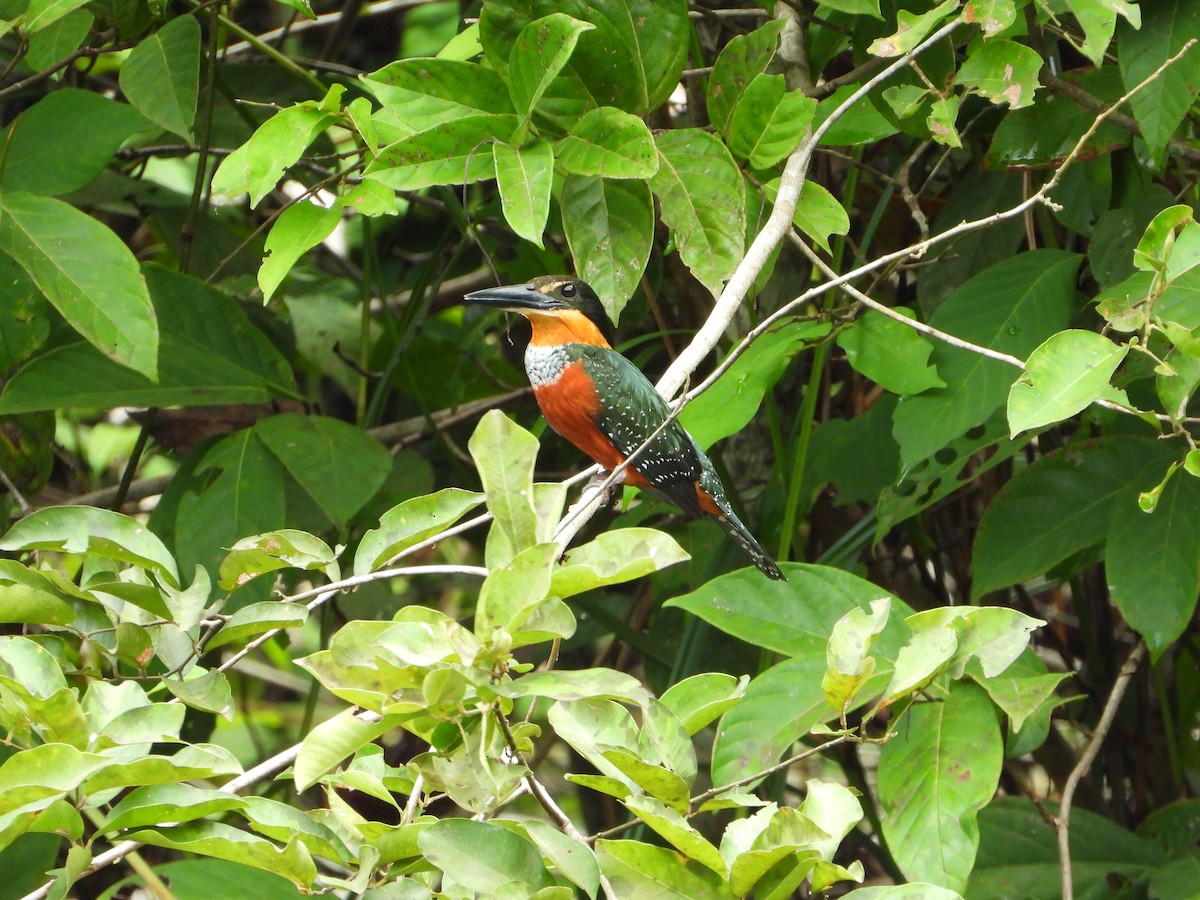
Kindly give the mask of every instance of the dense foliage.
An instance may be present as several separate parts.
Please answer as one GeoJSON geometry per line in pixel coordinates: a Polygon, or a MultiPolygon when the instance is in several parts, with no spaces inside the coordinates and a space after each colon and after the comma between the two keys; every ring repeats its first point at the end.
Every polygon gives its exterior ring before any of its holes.
{"type": "Polygon", "coordinates": [[[1192,0],[905,0],[811,0],[753,5],[657,0],[426,2],[0,0],[0,468],[9,527],[0,542],[0,849],[10,897],[119,896],[137,883],[164,897],[290,897],[321,889],[378,900],[438,897],[924,897],[1190,896],[1199,877],[1200,661],[1194,615],[1200,584],[1200,465],[1193,394],[1200,383],[1200,226],[1195,219],[1200,9],[1192,0]],[[717,529],[628,489],[615,508],[598,510],[579,453],[544,428],[519,367],[524,326],[460,304],[466,290],[574,271],[594,285],[623,334],[622,350],[683,405],[679,419],[715,458],[743,519],[780,561],[789,581],[767,581],[717,529]]]}

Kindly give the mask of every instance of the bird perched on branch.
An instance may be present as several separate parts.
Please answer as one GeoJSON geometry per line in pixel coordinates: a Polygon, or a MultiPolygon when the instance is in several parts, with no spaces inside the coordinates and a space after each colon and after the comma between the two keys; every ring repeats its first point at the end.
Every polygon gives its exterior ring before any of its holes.
{"type": "Polygon", "coordinates": [[[777,564],[734,513],[711,461],[679,423],[670,419],[671,409],[645,376],[612,346],[615,329],[593,289],[584,282],[564,276],[541,276],[527,283],[475,291],[464,299],[524,315],[532,325],[532,337],[525,353],[525,367],[541,411],[553,429],[610,472],[632,455],[634,459],[624,471],[624,482],[662,498],[694,516],[715,519],[761,571],[774,580],[787,580],[777,564]]]}

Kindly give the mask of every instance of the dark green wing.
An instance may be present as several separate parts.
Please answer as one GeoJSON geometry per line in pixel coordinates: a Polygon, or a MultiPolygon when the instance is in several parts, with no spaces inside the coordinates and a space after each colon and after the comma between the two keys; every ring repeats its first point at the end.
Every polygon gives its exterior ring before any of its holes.
{"type": "MultiPolygon", "coordinates": [[[[671,409],[641,372],[623,356],[614,350],[587,345],[580,348],[579,352],[586,372],[593,381],[603,402],[603,409],[595,423],[623,455],[630,456],[669,416],[671,409]]],[[[636,458],[633,465],[642,476],[674,502],[691,512],[696,505],[694,486],[704,470],[702,457],[691,438],[677,422],[670,422],[636,458]]]]}

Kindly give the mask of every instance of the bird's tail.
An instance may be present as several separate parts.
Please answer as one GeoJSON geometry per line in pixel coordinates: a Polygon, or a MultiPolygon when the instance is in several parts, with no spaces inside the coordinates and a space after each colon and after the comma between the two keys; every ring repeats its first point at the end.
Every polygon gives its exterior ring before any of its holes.
{"type": "Polygon", "coordinates": [[[766,551],[731,509],[724,508],[724,515],[714,517],[722,528],[749,557],[757,568],[763,572],[770,579],[787,581],[786,577],[770,554],[766,551]]]}

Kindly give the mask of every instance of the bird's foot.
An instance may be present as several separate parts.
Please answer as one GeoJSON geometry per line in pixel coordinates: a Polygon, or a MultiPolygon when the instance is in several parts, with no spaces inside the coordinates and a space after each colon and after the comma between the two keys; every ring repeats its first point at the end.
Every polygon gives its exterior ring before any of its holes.
{"type": "MultiPolygon", "coordinates": [[[[619,481],[608,486],[604,491],[601,501],[601,506],[613,506],[619,501],[621,494],[621,482],[619,481]]],[[[591,478],[585,487],[585,492],[591,490],[600,490],[611,473],[606,470],[602,469],[591,478]]]]}

